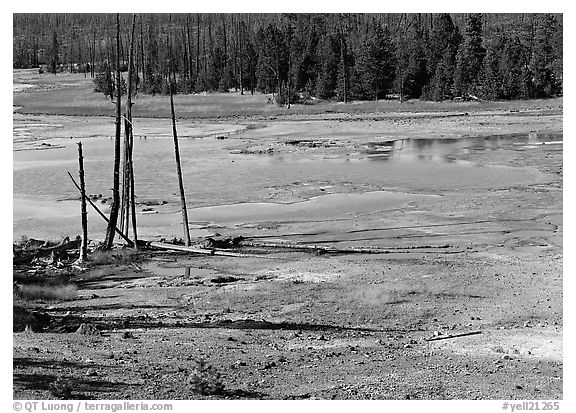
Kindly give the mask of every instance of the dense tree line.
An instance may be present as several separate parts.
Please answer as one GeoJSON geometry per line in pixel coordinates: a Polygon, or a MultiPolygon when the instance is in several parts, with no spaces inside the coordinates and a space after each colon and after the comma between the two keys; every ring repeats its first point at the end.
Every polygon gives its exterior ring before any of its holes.
{"type": "MultiPolygon", "coordinates": [[[[393,95],[403,98],[418,98],[440,100],[474,96],[485,99],[519,99],[561,96],[563,87],[562,66],[563,21],[561,15],[540,14],[145,14],[137,16],[134,50],[134,85],[140,93],[167,94],[170,74],[175,74],[177,92],[229,91],[273,93],[276,101],[288,104],[311,98],[345,101],[356,99],[380,99],[393,95]]],[[[13,63],[14,68],[44,67],[53,74],[63,70],[80,71],[96,79],[96,89],[112,97],[115,82],[111,67],[116,67],[115,16],[106,14],[14,14],[13,63]]],[[[122,27],[119,55],[123,72],[127,69],[131,15],[121,15],[122,27]]]]}

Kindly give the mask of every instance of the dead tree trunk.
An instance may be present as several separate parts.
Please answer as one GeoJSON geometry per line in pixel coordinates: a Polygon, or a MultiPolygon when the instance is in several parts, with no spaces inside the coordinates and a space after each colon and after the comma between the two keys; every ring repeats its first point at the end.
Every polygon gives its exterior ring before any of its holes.
{"type": "Polygon", "coordinates": [[[145,84],[146,82],[146,65],[144,53],[144,49],[143,30],[143,18],[141,14],[140,17],[140,53],[141,57],[142,79],[142,83],[145,84]]]}
{"type": "Polygon", "coordinates": [[[130,216],[132,212],[132,223],[134,234],[134,247],[137,248],[137,238],[135,212],[133,201],[134,197],[133,178],[133,164],[132,160],[133,136],[132,111],[131,113],[133,88],[133,54],[134,36],[136,21],[136,15],[133,15],[132,28],[129,51],[128,64],[127,90],[126,113],[126,118],[124,123],[125,131],[125,163],[124,200],[123,216],[125,217],[125,233],[128,234],[130,225],[130,216]]]}
{"type": "Polygon", "coordinates": [[[291,55],[289,50],[288,55],[289,53],[288,60],[288,70],[287,89],[287,109],[290,109],[291,105],[290,96],[290,81],[291,73],[290,75],[291,67],[291,55]]]}
{"type": "Polygon", "coordinates": [[[173,94],[172,90],[173,86],[171,82],[170,87],[170,96],[171,112],[173,129],[173,133],[175,156],[177,171],[180,194],[183,224],[183,227],[186,245],[187,246],[191,245],[190,238],[188,220],[187,210],[182,175],[178,142],[175,117],[173,98],[173,94]]]}
{"type": "Polygon", "coordinates": [[[346,58],[345,54],[346,52],[343,32],[340,27],[340,62],[342,73],[341,71],[342,87],[342,99],[344,103],[347,103],[347,75],[346,58]]]}
{"type": "Polygon", "coordinates": [[[186,246],[190,246],[191,242],[190,239],[188,219],[184,188],[183,183],[180,158],[175,116],[173,97],[173,80],[171,76],[174,76],[172,65],[172,56],[170,56],[170,69],[171,77],[169,72],[169,82],[170,100],[172,124],[174,144],[175,156],[177,171],[180,194],[184,234],[186,246]]]}
{"type": "Polygon", "coordinates": [[[121,204],[119,214],[119,227],[128,235],[128,218],[127,211],[129,208],[128,202],[129,196],[129,188],[128,161],[129,139],[129,128],[127,120],[126,113],[124,113],[124,147],[122,161],[122,175],[121,198],[121,204]]]}
{"type": "Polygon", "coordinates": [[[83,161],[82,144],[81,142],[77,142],[78,150],[79,172],[80,187],[81,197],[81,212],[82,234],[82,238],[80,254],[80,261],[83,262],[87,261],[87,248],[88,240],[87,219],[86,196],[85,186],[84,171],[83,161]]]}
{"type": "Polygon", "coordinates": [[[197,79],[200,75],[199,70],[200,72],[200,66],[199,68],[200,62],[200,14],[197,13],[196,16],[197,29],[196,46],[196,51],[195,49],[196,57],[196,63],[195,61],[196,67],[196,77],[197,79]]]}
{"type": "Polygon", "coordinates": [[[190,84],[190,88],[189,93],[192,89],[193,83],[194,76],[193,78],[192,57],[192,46],[190,34],[190,27],[189,14],[187,14],[186,17],[186,41],[188,49],[188,55],[187,53],[188,61],[188,73],[190,84]]]}
{"type": "Polygon", "coordinates": [[[133,155],[133,135],[132,126],[131,124],[130,143],[129,163],[130,171],[130,198],[131,212],[133,232],[134,244],[134,248],[138,249],[137,248],[138,235],[137,228],[136,212],[135,203],[135,193],[134,178],[133,155]]]}
{"type": "Polygon", "coordinates": [[[136,16],[133,14],[132,29],[130,42],[127,87],[126,111],[124,115],[124,150],[122,164],[122,189],[121,198],[120,221],[120,227],[128,236],[129,232],[130,222],[129,218],[130,210],[130,180],[129,159],[129,155],[131,128],[131,106],[132,84],[132,64],[131,57],[133,46],[135,22],[136,16]]]}
{"type": "Polygon", "coordinates": [[[132,124],[125,115],[124,122],[125,133],[127,137],[125,150],[126,160],[126,171],[124,184],[125,188],[123,205],[125,216],[124,231],[127,236],[129,234],[130,226],[131,224],[132,226],[134,242],[133,246],[137,249],[137,230],[135,210],[134,178],[132,153],[133,155],[133,137],[132,124]]]}
{"type": "MultiPolygon", "coordinates": [[[[94,203],[90,198],[85,195],[84,196],[85,200],[90,204],[99,215],[103,218],[105,222],[109,223],[109,219],[106,216],[94,203]]],[[[119,229],[116,227],[115,229],[118,234],[124,239],[128,242],[129,245],[132,245],[132,241],[119,229]]],[[[75,186],[80,192],[81,189],[79,185],[78,185],[70,173],[69,171],[68,174],[70,178],[75,186]]]]}
{"type": "Polygon", "coordinates": [[[244,95],[243,78],[243,58],[242,54],[243,42],[243,33],[241,29],[241,25],[239,21],[237,31],[238,40],[238,44],[236,50],[236,55],[239,62],[239,83],[241,94],[242,95],[244,95]]]}
{"type": "MultiPolygon", "coordinates": [[[[134,170],[133,163],[133,144],[134,146],[132,115],[131,109],[133,104],[131,98],[132,100],[133,88],[132,90],[133,78],[132,80],[133,73],[134,41],[136,19],[136,15],[133,16],[133,24],[131,38],[129,57],[128,93],[129,104],[127,106],[127,112],[130,131],[128,164],[130,172],[129,177],[130,177],[129,184],[130,202],[130,209],[132,220],[134,246],[137,250],[138,241],[137,232],[137,226],[135,204],[134,170]]],[[[138,77],[138,71],[134,72],[138,77]]]]}
{"type": "Polygon", "coordinates": [[[95,67],[96,45],[96,31],[94,27],[93,29],[92,47],[91,52],[91,59],[90,64],[91,78],[94,78],[95,72],[95,67]]]}
{"type": "Polygon", "coordinates": [[[119,227],[123,230],[125,234],[129,235],[129,214],[130,208],[129,204],[130,194],[129,190],[130,181],[129,160],[130,138],[130,128],[126,113],[124,114],[124,147],[122,165],[122,188],[121,197],[120,220],[119,227]]]}
{"type": "Polygon", "coordinates": [[[116,93],[117,97],[116,104],[116,131],[114,153],[113,193],[113,202],[110,213],[109,224],[107,228],[105,240],[103,248],[106,250],[112,248],[116,229],[120,204],[120,196],[119,192],[120,180],[120,164],[121,150],[120,146],[121,134],[121,83],[120,60],[119,52],[120,48],[120,20],[118,13],[116,17],[117,25],[116,48],[116,93]]]}

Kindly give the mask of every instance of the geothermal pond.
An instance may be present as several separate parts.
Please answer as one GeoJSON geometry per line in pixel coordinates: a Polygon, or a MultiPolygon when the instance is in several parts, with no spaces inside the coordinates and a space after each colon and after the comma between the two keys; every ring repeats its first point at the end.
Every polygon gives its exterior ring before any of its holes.
{"type": "MultiPolygon", "coordinates": [[[[313,151],[285,151],[278,153],[246,154],[232,149],[240,138],[218,139],[213,135],[205,138],[190,137],[179,139],[183,174],[193,236],[204,236],[213,233],[209,228],[261,222],[293,220],[298,217],[325,218],[353,218],[355,214],[366,214],[399,207],[408,203],[426,203],[426,198],[442,192],[475,188],[500,189],[540,182],[542,175],[532,168],[503,166],[490,163],[491,153],[536,150],[544,144],[562,151],[561,136],[495,136],[455,139],[424,139],[370,140],[351,149],[318,154],[313,151]],[[289,203],[270,202],[269,192],[304,186],[322,182],[328,194],[289,203]],[[329,194],[331,186],[344,184],[368,189],[354,193],[329,194]]],[[[77,139],[55,138],[15,148],[13,155],[14,205],[14,239],[23,235],[50,238],[80,234],[78,194],[66,173],[77,175],[77,141],[83,142],[87,193],[102,195],[96,202],[106,212],[110,201],[101,202],[111,196],[112,177],[113,139],[97,136],[77,139]]],[[[140,231],[142,237],[162,237],[179,236],[181,229],[178,191],[171,136],[135,137],[134,162],[140,231]]],[[[101,234],[105,225],[94,212],[89,211],[90,230],[101,234]]]]}

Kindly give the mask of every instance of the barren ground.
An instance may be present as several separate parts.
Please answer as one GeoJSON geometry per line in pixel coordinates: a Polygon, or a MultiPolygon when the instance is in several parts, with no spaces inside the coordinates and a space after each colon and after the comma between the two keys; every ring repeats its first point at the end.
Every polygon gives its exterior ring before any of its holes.
{"type": "MultiPolygon", "coordinates": [[[[283,175],[254,175],[249,183],[213,187],[203,182],[190,184],[192,222],[209,234],[240,235],[253,243],[283,243],[343,248],[386,248],[389,253],[351,254],[250,247],[239,249],[250,257],[228,257],[146,252],[136,261],[93,264],[84,271],[64,269],[33,273],[14,266],[14,278],[21,286],[49,282],[55,291],[68,291],[51,300],[14,298],[14,397],[20,399],[55,398],[54,383],[72,383],[71,398],[124,399],[266,398],[279,399],[561,399],[563,378],[562,233],[562,100],[496,103],[365,103],[295,106],[290,111],[265,104],[265,96],[230,95],[197,97],[207,101],[197,108],[193,97],[180,97],[182,129],[209,139],[194,161],[205,166],[226,161],[247,165],[271,154],[291,161],[283,175]],[[366,146],[377,150],[382,142],[447,139],[462,142],[471,137],[483,137],[480,149],[467,145],[454,148],[452,176],[445,176],[429,163],[419,174],[410,169],[345,179],[330,170],[306,181],[295,178],[301,161],[333,159],[355,163],[367,158],[366,146]],[[203,373],[211,382],[221,381],[225,389],[217,395],[203,394],[192,384],[200,358],[220,372],[220,379],[203,373]],[[241,204],[224,210],[201,208],[238,202],[280,203],[283,209],[262,219],[249,213],[258,206],[241,204]],[[83,322],[99,330],[94,335],[75,332],[83,322]],[[425,340],[474,331],[480,334],[435,341],[425,340]],[[362,198],[325,198],[345,193],[362,198]],[[336,199],[338,205],[314,203],[336,199]],[[223,130],[227,139],[215,139],[223,130]]],[[[36,161],[29,150],[35,141],[55,142],[71,135],[97,139],[110,124],[110,118],[92,116],[113,105],[90,91],[90,83],[77,74],[56,81],[25,72],[15,74],[15,87],[15,239],[23,234],[18,224],[31,217],[18,215],[16,198],[34,199],[35,188],[27,192],[17,185],[42,175],[44,165],[27,168],[36,161]],[[38,119],[41,124],[65,126],[27,128],[38,119]],[[30,134],[23,137],[20,125],[30,134]]],[[[144,204],[139,205],[144,231],[165,236],[178,235],[177,199],[168,197],[166,205],[158,205],[156,217],[143,213],[144,204]]],[[[151,135],[165,133],[154,129],[154,118],[166,117],[163,97],[141,97],[139,115],[151,135]]],[[[47,193],[42,202],[58,204],[60,198],[72,198],[71,193],[47,193]]],[[[414,158],[431,155],[425,145],[414,158]]],[[[42,232],[41,213],[34,225],[42,232]]],[[[221,182],[234,182],[233,173],[221,182]]],[[[152,192],[142,202],[155,198],[152,192]]]]}

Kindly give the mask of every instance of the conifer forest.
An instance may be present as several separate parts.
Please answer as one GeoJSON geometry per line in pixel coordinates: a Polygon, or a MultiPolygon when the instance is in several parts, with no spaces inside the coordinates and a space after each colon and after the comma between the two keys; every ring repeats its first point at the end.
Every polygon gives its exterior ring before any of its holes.
{"type": "MultiPolygon", "coordinates": [[[[140,14],[136,22],[134,82],[139,93],[168,94],[169,76],[175,75],[176,93],[188,93],[239,90],[243,93],[274,93],[277,103],[297,102],[315,99],[343,101],[356,100],[375,100],[390,97],[405,99],[443,100],[473,96],[486,100],[532,99],[560,96],[563,88],[562,63],[562,15],[545,14],[401,14],[140,14]]],[[[95,91],[114,94],[115,42],[115,16],[111,14],[15,14],[13,68],[30,68],[44,66],[49,72],[76,71],[84,72],[95,79],[95,91]]],[[[126,72],[132,20],[131,15],[121,15],[120,56],[122,67],[126,72]]]]}

